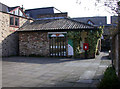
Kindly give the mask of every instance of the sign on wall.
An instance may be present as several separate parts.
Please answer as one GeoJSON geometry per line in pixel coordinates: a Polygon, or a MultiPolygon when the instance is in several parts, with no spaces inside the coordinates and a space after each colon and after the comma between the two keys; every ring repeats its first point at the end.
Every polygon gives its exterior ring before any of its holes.
{"type": "Polygon", "coordinates": [[[68,42],[68,56],[72,56],[73,54],[73,41],[69,39],[68,42]]]}

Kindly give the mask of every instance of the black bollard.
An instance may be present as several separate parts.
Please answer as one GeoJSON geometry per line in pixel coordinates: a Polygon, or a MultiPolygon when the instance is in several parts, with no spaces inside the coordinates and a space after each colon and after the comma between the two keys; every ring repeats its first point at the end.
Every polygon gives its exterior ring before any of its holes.
{"type": "Polygon", "coordinates": [[[85,58],[88,58],[87,54],[87,50],[85,50],[85,58]]]}

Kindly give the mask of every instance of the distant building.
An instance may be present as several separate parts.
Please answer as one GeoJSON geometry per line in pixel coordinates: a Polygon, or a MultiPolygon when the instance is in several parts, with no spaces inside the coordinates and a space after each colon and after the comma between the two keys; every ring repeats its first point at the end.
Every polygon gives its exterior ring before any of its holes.
{"type": "Polygon", "coordinates": [[[111,16],[111,24],[117,24],[118,20],[118,16],[111,16]]]}
{"type": "Polygon", "coordinates": [[[102,26],[107,24],[107,17],[105,16],[100,16],[96,17],[84,17],[72,18],[77,21],[86,23],[96,26],[102,26]]]}
{"type": "Polygon", "coordinates": [[[27,17],[27,15],[25,14],[20,6],[10,7],[7,6],[7,5],[0,3],[0,11],[3,12],[15,15],[23,17],[27,17]]]}
{"type": "Polygon", "coordinates": [[[38,20],[40,18],[46,18],[59,17],[59,18],[62,17],[67,17],[67,12],[64,12],[64,13],[54,7],[46,7],[42,8],[38,8],[25,10],[26,15],[30,17],[38,20]]]}

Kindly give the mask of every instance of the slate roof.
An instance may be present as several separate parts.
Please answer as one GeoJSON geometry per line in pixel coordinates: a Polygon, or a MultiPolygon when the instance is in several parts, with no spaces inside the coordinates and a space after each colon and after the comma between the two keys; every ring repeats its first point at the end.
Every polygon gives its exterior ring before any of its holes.
{"type": "Polygon", "coordinates": [[[9,12],[13,10],[18,7],[21,7],[19,6],[14,6],[16,7],[11,7],[7,8],[9,9],[9,12]]]}
{"type": "Polygon", "coordinates": [[[68,30],[66,31],[71,30],[84,30],[95,29],[99,29],[97,27],[93,26],[91,26],[91,25],[76,21],[72,19],[68,18],[63,18],[61,19],[53,19],[41,20],[35,21],[31,23],[20,28],[18,31],[63,31],[68,30]]]}
{"type": "Polygon", "coordinates": [[[8,6],[0,2],[0,11],[3,12],[8,12],[8,6]]]}
{"type": "Polygon", "coordinates": [[[46,7],[44,8],[38,8],[25,10],[25,13],[28,14],[29,14],[29,16],[35,19],[37,18],[37,15],[44,14],[54,14],[54,9],[53,8],[55,7],[46,7]]]}
{"type": "Polygon", "coordinates": [[[98,16],[96,17],[83,17],[73,18],[74,20],[86,23],[87,23],[89,19],[91,21],[95,24],[93,25],[100,26],[108,24],[107,23],[107,17],[105,16],[98,16]]]}
{"type": "Polygon", "coordinates": [[[9,13],[11,11],[18,7],[19,7],[21,6],[10,7],[0,2],[0,11],[3,12],[9,13]]]}
{"type": "Polygon", "coordinates": [[[118,20],[118,16],[111,16],[111,24],[115,24],[118,20]]]}

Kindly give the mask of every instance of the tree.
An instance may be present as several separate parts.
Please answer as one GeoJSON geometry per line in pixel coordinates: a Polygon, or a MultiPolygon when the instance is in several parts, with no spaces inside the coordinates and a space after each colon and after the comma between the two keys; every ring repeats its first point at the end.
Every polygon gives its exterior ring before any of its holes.
{"type": "MultiPolygon", "coordinates": [[[[120,33],[120,0],[96,0],[97,3],[100,4],[98,3],[103,3],[103,5],[111,9],[111,13],[116,14],[117,14],[118,18],[117,25],[118,23],[117,28],[117,32],[119,31],[120,33]]],[[[116,30],[113,30],[112,28],[112,33],[114,33],[115,32],[116,34],[116,30]]]]}

